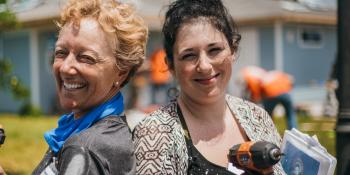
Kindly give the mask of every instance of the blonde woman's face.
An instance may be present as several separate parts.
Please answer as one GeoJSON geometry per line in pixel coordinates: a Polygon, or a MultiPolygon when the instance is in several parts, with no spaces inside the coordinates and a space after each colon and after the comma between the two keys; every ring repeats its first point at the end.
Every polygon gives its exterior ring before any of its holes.
{"type": "Polygon", "coordinates": [[[219,31],[210,24],[206,22],[199,22],[195,23],[188,23],[181,27],[178,32],[176,37],[176,41],[174,45],[174,65],[173,74],[180,85],[182,94],[192,99],[203,103],[213,101],[224,96],[229,81],[231,76],[232,68],[232,64],[234,56],[223,33],[219,31]]]}
{"type": "Polygon", "coordinates": [[[80,27],[76,27],[71,23],[67,23],[61,30],[55,48],[55,56],[53,66],[53,70],[56,81],[58,94],[60,102],[63,108],[73,111],[79,117],[87,112],[92,108],[106,101],[116,94],[119,90],[119,86],[115,86],[115,82],[119,82],[120,86],[121,82],[120,70],[117,69],[116,62],[112,49],[108,41],[108,37],[95,20],[88,18],[83,18],[80,22],[80,27]]]}

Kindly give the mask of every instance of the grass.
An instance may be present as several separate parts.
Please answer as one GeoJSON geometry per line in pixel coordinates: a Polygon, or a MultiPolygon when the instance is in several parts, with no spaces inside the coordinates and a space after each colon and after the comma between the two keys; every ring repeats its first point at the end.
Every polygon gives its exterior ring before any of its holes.
{"type": "MultiPolygon", "coordinates": [[[[336,156],[336,147],[335,149],[336,134],[335,130],[334,130],[336,122],[336,118],[327,118],[323,117],[319,118],[313,118],[306,116],[298,116],[298,129],[302,132],[310,135],[311,136],[316,135],[318,139],[322,146],[324,146],[331,155],[336,156]]],[[[276,126],[278,130],[282,137],[285,129],[286,128],[286,124],[285,117],[281,117],[277,118],[277,116],[274,120],[276,126]]]]}
{"type": "Polygon", "coordinates": [[[31,174],[32,171],[41,160],[48,147],[43,137],[43,133],[48,130],[52,128],[56,127],[56,122],[57,118],[51,117],[19,117],[12,115],[0,115],[0,123],[5,129],[6,138],[5,143],[1,146],[0,151],[0,164],[4,169],[8,175],[18,175],[31,174]]]}
{"type": "MultiPolygon", "coordinates": [[[[6,136],[5,144],[0,149],[0,164],[9,175],[23,175],[30,174],[42,158],[48,147],[43,137],[44,132],[55,127],[57,122],[57,117],[19,117],[15,115],[0,115],[0,124],[2,124],[6,132],[6,136]]],[[[328,151],[333,155],[335,155],[335,133],[334,131],[335,119],[321,118],[316,119],[304,116],[299,116],[298,121],[300,130],[312,136],[312,135],[316,134],[321,144],[326,147],[328,151]]],[[[285,118],[278,118],[276,117],[274,121],[282,136],[286,125],[285,118]]]]}

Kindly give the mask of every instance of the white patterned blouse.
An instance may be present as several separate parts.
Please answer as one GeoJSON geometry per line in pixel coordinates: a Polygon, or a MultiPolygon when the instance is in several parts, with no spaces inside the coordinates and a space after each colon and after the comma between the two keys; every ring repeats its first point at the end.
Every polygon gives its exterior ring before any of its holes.
{"type": "MultiPolygon", "coordinates": [[[[162,107],[151,114],[138,124],[135,128],[133,134],[134,143],[136,148],[135,153],[137,161],[137,174],[150,174],[154,175],[167,174],[180,174],[178,175],[187,174],[188,164],[188,153],[184,133],[178,114],[176,101],[175,100],[167,105],[162,107]]],[[[264,109],[252,103],[230,95],[226,95],[227,104],[248,137],[252,141],[258,141],[262,140],[271,142],[279,146],[281,142],[281,138],[270,117],[264,109]]],[[[280,163],[273,166],[275,175],[281,175],[285,174],[280,163]]]]}

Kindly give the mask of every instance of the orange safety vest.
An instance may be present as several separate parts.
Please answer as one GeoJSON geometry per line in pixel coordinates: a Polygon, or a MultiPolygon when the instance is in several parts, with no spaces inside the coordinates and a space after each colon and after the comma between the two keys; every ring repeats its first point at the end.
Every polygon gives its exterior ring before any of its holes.
{"type": "Polygon", "coordinates": [[[169,73],[167,64],[165,62],[166,53],[165,52],[162,48],[161,50],[157,50],[156,52],[152,54],[151,59],[151,79],[153,83],[158,84],[165,84],[169,82],[170,78],[170,73],[169,73]]]}
{"type": "Polygon", "coordinates": [[[292,88],[292,81],[289,75],[285,73],[278,71],[270,71],[263,77],[262,84],[262,90],[264,94],[265,97],[275,97],[285,93],[288,93],[292,88]]]}
{"type": "Polygon", "coordinates": [[[243,77],[246,83],[246,85],[250,92],[251,96],[251,100],[255,102],[259,102],[260,101],[262,97],[261,86],[261,80],[264,75],[267,72],[263,69],[255,66],[249,66],[242,69],[242,71],[243,77]]]}

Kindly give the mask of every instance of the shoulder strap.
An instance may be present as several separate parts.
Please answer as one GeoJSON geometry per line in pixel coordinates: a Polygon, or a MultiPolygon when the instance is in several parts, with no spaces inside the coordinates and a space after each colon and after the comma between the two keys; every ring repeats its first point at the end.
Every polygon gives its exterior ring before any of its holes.
{"type": "Polygon", "coordinates": [[[189,132],[188,127],[186,123],[181,109],[179,104],[177,104],[177,110],[180,121],[183,129],[185,133],[184,132],[185,136],[186,142],[189,141],[192,143],[191,137],[189,132]]]}

